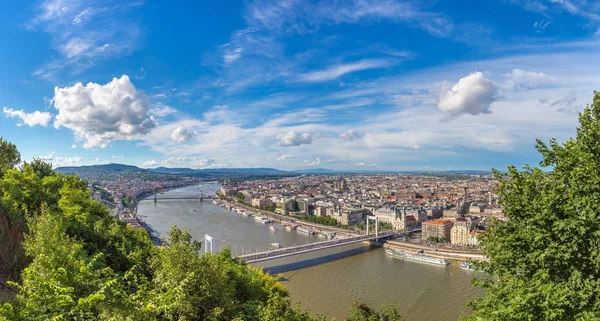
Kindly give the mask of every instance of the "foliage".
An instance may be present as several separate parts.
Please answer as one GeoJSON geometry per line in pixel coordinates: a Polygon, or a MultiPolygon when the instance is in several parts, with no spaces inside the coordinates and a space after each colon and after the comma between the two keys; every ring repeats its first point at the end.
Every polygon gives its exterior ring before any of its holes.
{"type": "Polygon", "coordinates": [[[427,239],[428,242],[437,243],[446,243],[446,239],[443,237],[441,237],[429,236],[427,239]]]}
{"type": "Polygon", "coordinates": [[[595,93],[592,105],[586,107],[579,117],[579,126],[575,137],[560,145],[553,138],[548,145],[537,140],[537,148],[543,157],[540,166],[552,169],[548,172],[527,166],[521,172],[511,166],[505,176],[495,170],[494,175],[499,181],[496,191],[503,205],[507,221],[494,221],[481,240],[485,253],[490,259],[489,263],[478,264],[494,278],[476,282],[487,290],[486,295],[472,302],[473,314],[468,320],[600,320],[600,206],[600,93],[595,93]]]}
{"type": "Polygon", "coordinates": [[[130,195],[126,195],[122,200],[122,203],[125,208],[130,208],[132,204],[132,199],[130,195]]]}
{"type": "Polygon", "coordinates": [[[6,171],[13,168],[20,163],[21,159],[20,154],[18,151],[16,146],[0,137],[0,179],[6,172],[6,171]]]}
{"type": "Polygon", "coordinates": [[[334,218],[327,216],[309,216],[308,215],[300,217],[300,219],[309,222],[311,222],[320,224],[330,226],[341,228],[348,228],[347,226],[340,223],[334,218]]]}
{"type": "Polygon", "coordinates": [[[381,312],[378,313],[363,303],[358,302],[360,301],[355,301],[352,306],[346,321],[403,321],[403,319],[395,305],[386,305],[382,306],[381,312]]]}
{"type": "Polygon", "coordinates": [[[245,196],[244,194],[240,192],[236,192],[234,196],[238,200],[243,202],[245,200],[245,196]]]}

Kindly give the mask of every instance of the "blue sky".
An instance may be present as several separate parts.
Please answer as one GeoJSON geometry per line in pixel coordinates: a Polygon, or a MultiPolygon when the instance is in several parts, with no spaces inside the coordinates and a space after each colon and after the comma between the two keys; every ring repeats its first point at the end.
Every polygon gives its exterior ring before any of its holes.
{"type": "Polygon", "coordinates": [[[289,169],[317,167],[352,170],[436,170],[504,168],[508,165],[538,164],[540,158],[534,148],[535,138],[565,140],[575,134],[577,115],[591,100],[594,90],[600,90],[600,1],[536,0],[446,1],[395,1],[391,0],[307,1],[119,1],[51,0],[43,1],[11,1],[0,5],[0,136],[18,145],[24,160],[40,157],[58,166],[116,162],[148,167],[270,167],[289,169]]]}

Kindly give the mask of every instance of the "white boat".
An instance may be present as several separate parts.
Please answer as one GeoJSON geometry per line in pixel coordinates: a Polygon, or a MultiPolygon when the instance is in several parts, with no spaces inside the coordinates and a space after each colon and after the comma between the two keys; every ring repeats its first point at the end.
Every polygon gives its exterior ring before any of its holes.
{"type": "Polygon", "coordinates": [[[265,224],[271,223],[271,222],[268,218],[260,216],[258,216],[254,218],[256,219],[254,220],[261,222],[265,224]]]}
{"type": "Polygon", "coordinates": [[[307,229],[299,227],[298,227],[295,229],[299,232],[304,233],[309,235],[313,235],[314,233],[311,229],[307,229]]]}
{"type": "Polygon", "coordinates": [[[393,257],[407,260],[420,262],[433,264],[438,265],[446,266],[451,263],[446,259],[444,259],[428,256],[421,253],[415,253],[398,250],[385,249],[385,253],[393,257]]]}
{"type": "Polygon", "coordinates": [[[269,229],[272,231],[277,231],[277,228],[275,226],[271,225],[270,224],[269,229]]]}
{"type": "Polygon", "coordinates": [[[282,247],[280,243],[271,243],[271,246],[276,248],[280,248],[282,247]]]}
{"type": "Polygon", "coordinates": [[[193,213],[197,213],[197,210],[193,209],[191,209],[192,214],[193,213]]]}

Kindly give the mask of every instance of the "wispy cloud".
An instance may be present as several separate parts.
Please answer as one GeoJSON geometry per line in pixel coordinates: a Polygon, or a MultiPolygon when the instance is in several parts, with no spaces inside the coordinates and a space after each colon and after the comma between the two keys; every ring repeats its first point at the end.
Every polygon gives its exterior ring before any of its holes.
{"type": "Polygon", "coordinates": [[[11,108],[4,107],[3,111],[6,117],[18,117],[23,122],[18,124],[20,126],[24,124],[30,126],[34,126],[38,125],[41,126],[46,127],[50,121],[52,116],[49,112],[45,112],[35,111],[32,113],[27,113],[22,110],[14,110],[11,108]]]}
{"type": "Polygon", "coordinates": [[[136,2],[127,4],[115,3],[100,5],[96,2],[91,0],[43,0],[37,8],[37,14],[26,23],[25,27],[30,30],[42,30],[50,35],[53,47],[59,55],[34,71],[33,75],[46,79],[52,79],[65,71],[71,74],[77,74],[103,60],[117,58],[131,53],[136,50],[141,34],[140,27],[125,14],[143,2],[136,2]]]}
{"type": "Polygon", "coordinates": [[[353,63],[336,65],[324,70],[306,73],[299,76],[299,81],[306,82],[319,82],[333,80],[338,78],[346,74],[371,69],[384,68],[392,65],[391,61],[378,59],[372,59],[368,60],[363,60],[353,63]]]}

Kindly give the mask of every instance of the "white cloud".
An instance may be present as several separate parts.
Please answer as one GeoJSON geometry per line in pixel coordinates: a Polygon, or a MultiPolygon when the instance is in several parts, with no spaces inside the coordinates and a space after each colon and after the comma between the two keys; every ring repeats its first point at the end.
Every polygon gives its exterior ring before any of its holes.
{"type": "Polygon", "coordinates": [[[291,131],[284,134],[279,134],[277,137],[279,146],[298,146],[304,144],[310,144],[321,135],[317,134],[313,134],[307,133],[299,134],[293,131],[291,131]]]}
{"type": "Polygon", "coordinates": [[[299,80],[305,82],[319,82],[333,80],[345,74],[364,70],[380,68],[386,67],[391,65],[390,61],[385,60],[375,59],[367,59],[366,60],[362,60],[353,63],[336,65],[324,70],[306,73],[299,76],[299,80]]]}
{"type": "Polygon", "coordinates": [[[403,22],[420,27],[436,36],[445,36],[452,31],[453,23],[440,14],[425,11],[406,1],[386,0],[359,0],[318,2],[263,0],[256,0],[249,3],[246,19],[249,25],[254,28],[269,30],[273,32],[291,32],[302,33],[313,32],[321,25],[325,25],[349,23],[358,23],[362,21],[373,21],[386,20],[394,22],[403,22]]]}
{"type": "Polygon", "coordinates": [[[520,69],[513,69],[511,72],[506,74],[507,80],[505,86],[515,90],[528,90],[534,88],[544,87],[548,87],[557,84],[557,79],[542,72],[537,72],[520,69]]]}
{"type": "Polygon", "coordinates": [[[287,154],[283,154],[281,155],[276,159],[279,161],[287,161],[292,159],[295,157],[292,155],[287,154]]]}
{"type": "Polygon", "coordinates": [[[140,166],[145,167],[153,167],[158,165],[158,162],[155,160],[150,160],[145,162],[140,166]]]}
{"type": "Polygon", "coordinates": [[[158,102],[154,107],[150,109],[150,113],[155,116],[158,117],[162,118],[168,116],[177,112],[177,110],[176,109],[158,102]]]}
{"type": "Polygon", "coordinates": [[[414,149],[420,149],[420,145],[416,144],[415,144],[411,147],[414,149]]]}
{"type": "Polygon", "coordinates": [[[36,111],[32,113],[26,113],[22,110],[14,110],[10,108],[4,107],[3,111],[7,117],[16,117],[20,118],[23,123],[19,124],[20,125],[24,124],[30,126],[34,126],[38,125],[46,127],[51,120],[52,116],[49,112],[44,112],[36,111]]]}
{"type": "Polygon", "coordinates": [[[58,111],[54,125],[57,129],[62,126],[70,129],[74,132],[76,139],[83,141],[83,148],[105,148],[112,140],[131,140],[137,136],[146,134],[156,127],[156,122],[149,114],[147,97],[143,91],[136,90],[128,76],[124,75],[120,78],[115,78],[106,85],[91,83],[85,85],[78,83],[71,87],[55,88],[55,94],[53,100],[54,106],[58,111]]]}
{"type": "Polygon", "coordinates": [[[211,158],[207,158],[194,156],[194,157],[179,156],[177,157],[171,157],[160,162],[161,166],[174,167],[208,167],[215,164],[215,160],[211,158]]]}
{"type": "Polygon", "coordinates": [[[43,0],[37,8],[36,16],[26,23],[26,28],[33,30],[43,30],[51,36],[51,45],[59,54],[55,59],[38,68],[33,74],[46,79],[53,79],[67,71],[73,74],[77,74],[101,61],[127,55],[135,51],[141,34],[140,28],[134,18],[128,14],[132,8],[138,7],[140,3],[110,3],[99,5],[98,1],[88,0],[43,0]]]}
{"type": "Polygon", "coordinates": [[[542,33],[548,26],[551,22],[550,20],[545,20],[543,19],[539,21],[535,21],[533,26],[537,33],[542,33]]]}
{"type": "Polygon", "coordinates": [[[120,159],[124,158],[124,156],[111,156],[112,159],[120,159]]]}
{"type": "Polygon", "coordinates": [[[55,168],[65,166],[69,166],[81,164],[82,160],[82,157],[75,156],[73,157],[63,157],[55,156],[55,152],[51,152],[51,153],[47,155],[44,155],[37,157],[44,161],[52,164],[54,169],[55,168]]]}
{"type": "Polygon", "coordinates": [[[227,50],[224,55],[223,58],[225,64],[230,64],[241,58],[244,49],[240,47],[239,47],[232,50],[227,50]]]}
{"type": "Polygon", "coordinates": [[[359,162],[360,163],[355,163],[354,166],[359,167],[372,167],[376,165],[375,163],[371,163],[359,162]]]}
{"type": "Polygon", "coordinates": [[[496,85],[490,80],[485,78],[481,72],[476,72],[462,78],[455,84],[450,89],[448,83],[443,83],[441,89],[438,104],[438,108],[442,111],[452,115],[469,114],[473,115],[491,113],[490,109],[490,105],[498,99],[498,91],[496,85]]]}
{"type": "Polygon", "coordinates": [[[172,132],[171,136],[170,136],[173,141],[181,143],[186,141],[193,137],[195,134],[194,132],[190,131],[184,127],[183,126],[179,126],[172,132]]]}
{"type": "Polygon", "coordinates": [[[73,149],[77,148],[77,145],[76,144],[72,144],[71,147],[73,149]]]}
{"type": "Polygon", "coordinates": [[[313,161],[307,160],[304,161],[305,164],[309,166],[316,166],[320,165],[321,161],[321,157],[316,157],[313,161]]]}
{"type": "Polygon", "coordinates": [[[343,141],[351,142],[353,141],[361,138],[364,137],[364,134],[356,132],[355,130],[348,130],[339,134],[338,138],[343,141]]]}

